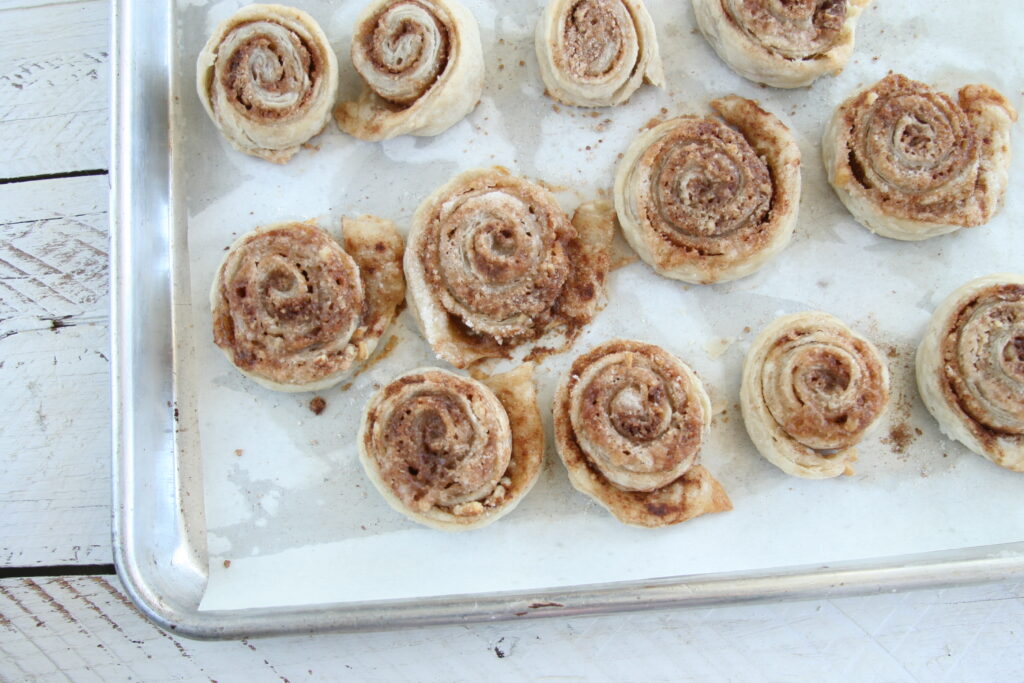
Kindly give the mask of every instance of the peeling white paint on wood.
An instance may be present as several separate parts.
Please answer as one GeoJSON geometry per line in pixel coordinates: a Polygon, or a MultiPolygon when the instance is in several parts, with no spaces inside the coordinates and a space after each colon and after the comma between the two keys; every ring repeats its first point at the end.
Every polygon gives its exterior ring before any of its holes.
{"type": "Polygon", "coordinates": [[[0,5],[0,23],[4,28],[0,49],[0,148],[5,151],[0,167],[0,179],[108,167],[109,82],[110,62],[109,29],[110,3],[103,0],[84,0],[64,3],[5,2],[0,5]]]}
{"type": "Polygon", "coordinates": [[[0,580],[0,679],[66,677],[72,680],[149,680],[281,681],[354,679],[403,680],[571,679],[590,680],[691,680],[744,681],[818,680],[824,675],[834,680],[1020,680],[1024,675],[1024,658],[1017,656],[1024,614],[1024,584],[967,588],[825,601],[707,609],[677,612],[452,627],[369,634],[302,636],[219,642],[195,642],[158,630],[130,605],[113,576],[0,580]]]}
{"type": "Polygon", "coordinates": [[[40,566],[62,564],[101,564],[110,562],[110,454],[108,278],[107,178],[100,176],[0,185],[0,395],[7,414],[0,422],[0,524],[0,566],[40,566]]]}
{"type": "Polygon", "coordinates": [[[0,338],[21,330],[44,329],[70,317],[95,319],[108,316],[109,246],[106,176],[90,176],[0,185],[0,338]]]}

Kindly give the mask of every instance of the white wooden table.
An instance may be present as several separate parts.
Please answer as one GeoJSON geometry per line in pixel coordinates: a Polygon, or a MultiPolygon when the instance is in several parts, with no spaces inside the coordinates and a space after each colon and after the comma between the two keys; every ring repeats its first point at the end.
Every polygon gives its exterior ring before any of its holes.
{"type": "Polygon", "coordinates": [[[0,377],[0,680],[182,680],[253,681],[349,678],[463,680],[505,677],[614,679],[789,680],[1024,680],[1024,582],[869,597],[595,618],[445,628],[379,634],[294,637],[234,642],[191,642],[164,633],[141,617],[123,594],[111,564],[109,482],[108,223],[109,5],[105,0],[0,0],[0,377]]]}

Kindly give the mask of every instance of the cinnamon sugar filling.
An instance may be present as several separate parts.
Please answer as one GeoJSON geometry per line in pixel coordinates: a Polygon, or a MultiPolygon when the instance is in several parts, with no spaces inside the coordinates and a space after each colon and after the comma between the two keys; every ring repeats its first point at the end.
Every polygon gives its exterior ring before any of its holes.
{"type": "Polygon", "coordinates": [[[238,23],[222,42],[229,42],[235,33],[248,27],[260,27],[263,31],[248,37],[228,55],[218,55],[218,64],[227,59],[226,66],[220,70],[220,82],[236,109],[257,120],[279,120],[301,114],[308,106],[317,90],[316,85],[323,71],[324,56],[316,47],[311,45],[298,33],[279,24],[268,21],[238,23]]]}
{"type": "Polygon", "coordinates": [[[953,316],[940,346],[944,366],[939,378],[939,385],[950,406],[954,406],[966,417],[972,432],[987,446],[999,438],[1024,438],[1024,285],[1008,284],[990,287],[972,296],[953,316]]]}
{"type": "Polygon", "coordinates": [[[847,0],[721,0],[726,15],[740,31],[767,50],[784,58],[794,60],[816,59],[833,47],[840,39],[847,14],[847,0]]]}

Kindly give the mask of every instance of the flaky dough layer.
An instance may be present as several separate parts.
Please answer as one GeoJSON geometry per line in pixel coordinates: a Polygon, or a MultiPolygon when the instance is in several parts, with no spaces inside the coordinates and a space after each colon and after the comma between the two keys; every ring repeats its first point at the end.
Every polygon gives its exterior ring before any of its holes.
{"type": "Polygon", "coordinates": [[[1024,473],[1024,274],[995,274],[976,279],[959,288],[943,301],[934,313],[917,352],[916,361],[917,380],[922,399],[945,435],[960,442],[972,451],[1007,469],[1024,473]]]}
{"type": "Polygon", "coordinates": [[[628,148],[617,169],[614,191],[615,207],[623,233],[637,254],[661,275],[691,283],[708,284],[736,279],[753,273],[789,244],[797,221],[801,190],[801,153],[790,131],[781,121],[751,100],[730,96],[712,101],[711,106],[722,118],[676,117],[642,133],[628,148]]]}
{"type": "Polygon", "coordinates": [[[853,51],[857,18],[872,0],[807,0],[798,3],[775,0],[692,0],[697,22],[702,32],[721,59],[740,75],[750,80],[778,88],[795,88],[809,85],[821,75],[839,73],[847,63],[853,51]]]}
{"type": "Polygon", "coordinates": [[[876,347],[833,316],[820,312],[806,312],[778,318],[764,329],[754,340],[746,356],[741,387],[741,409],[748,434],[761,455],[788,474],[808,479],[822,479],[852,473],[851,466],[856,459],[856,445],[878,422],[888,406],[890,385],[888,368],[876,347]]]}
{"type": "Polygon", "coordinates": [[[343,220],[344,248],[324,230],[310,223],[285,223],[261,227],[238,238],[225,255],[210,290],[214,341],[239,371],[269,389],[288,392],[315,391],[334,386],[371,355],[404,298],[405,288],[401,267],[403,242],[392,222],[371,216],[343,220]]]}
{"type": "Polygon", "coordinates": [[[498,167],[464,172],[427,197],[414,216],[404,263],[411,308],[424,335],[438,356],[462,369],[481,359],[506,356],[516,347],[537,340],[551,330],[560,329],[570,341],[592,318],[603,301],[614,219],[606,202],[583,205],[572,223],[547,189],[498,167]]]}
{"type": "Polygon", "coordinates": [[[364,10],[357,21],[351,49],[352,61],[366,85],[357,99],[340,103],[335,112],[335,118],[341,130],[360,139],[376,141],[404,135],[431,136],[440,134],[461,120],[475,108],[482,94],[485,66],[478,25],[472,13],[456,0],[374,0],[364,10]]]}
{"type": "Polygon", "coordinates": [[[841,201],[859,223],[881,236],[908,241],[923,240],[963,228],[985,225],[1001,208],[1008,183],[1011,152],[1010,129],[1017,116],[1007,99],[986,85],[968,85],[960,90],[957,100],[902,75],[892,74],[845,101],[836,111],[825,132],[822,149],[827,176],[841,201]]]}
{"type": "Polygon", "coordinates": [[[358,438],[359,458],[374,487],[394,509],[418,523],[443,531],[463,531],[487,526],[512,511],[536,483],[543,461],[545,448],[542,423],[537,405],[532,364],[524,364],[512,372],[493,376],[481,382],[437,368],[422,368],[402,374],[372,397],[364,412],[358,438]]]}
{"type": "Polygon", "coordinates": [[[326,36],[313,18],[303,11],[282,5],[254,4],[242,8],[216,28],[199,55],[197,62],[197,91],[207,113],[227,140],[238,150],[277,163],[285,163],[297,153],[301,145],[320,132],[329,120],[336,96],[338,77],[337,59],[326,36]]]}
{"type": "Polygon", "coordinates": [[[687,365],[659,347],[631,340],[614,340],[601,345],[578,357],[561,379],[554,398],[554,421],[556,446],[574,488],[594,499],[625,524],[647,527],[657,527],[680,523],[697,516],[733,508],[722,486],[697,461],[711,422],[711,402],[699,378],[687,365]]]}
{"type": "Polygon", "coordinates": [[[644,81],[663,88],[665,79],[654,24],[642,0],[549,0],[539,19],[535,34],[535,46],[542,78],[550,97],[568,105],[594,107],[618,105],[626,101],[644,81]]]}

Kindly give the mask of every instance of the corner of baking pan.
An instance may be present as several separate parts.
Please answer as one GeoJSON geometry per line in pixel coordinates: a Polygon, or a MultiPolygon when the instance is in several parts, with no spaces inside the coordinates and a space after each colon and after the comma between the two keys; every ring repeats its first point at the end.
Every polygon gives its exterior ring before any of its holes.
{"type": "Polygon", "coordinates": [[[190,350],[175,347],[176,296],[187,296],[187,290],[178,291],[171,274],[186,262],[184,225],[175,225],[171,139],[173,2],[113,1],[112,155],[111,186],[113,489],[113,546],[116,569],[127,593],[144,615],[163,628],[186,637],[204,639],[324,631],[352,631],[559,616],[565,617],[630,611],[844,596],[1002,580],[1024,576],[1024,542],[877,560],[749,572],[663,578],[654,580],[480,595],[442,596],[424,599],[200,612],[198,608],[208,577],[201,494],[185,501],[185,486],[201,492],[201,469],[194,432],[183,437],[176,424],[177,401],[184,400],[192,410],[191,398],[176,395],[175,381],[190,350]],[[182,462],[183,453],[195,461],[182,462]]]}

